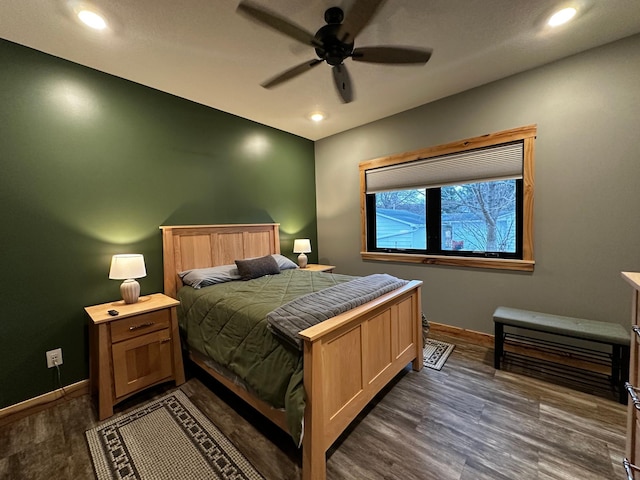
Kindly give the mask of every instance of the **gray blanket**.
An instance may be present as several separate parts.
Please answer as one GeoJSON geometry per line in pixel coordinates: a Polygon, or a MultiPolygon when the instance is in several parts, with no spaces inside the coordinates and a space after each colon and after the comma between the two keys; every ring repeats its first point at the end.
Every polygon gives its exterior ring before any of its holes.
{"type": "Polygon", "coordinates": [[[397,278],[387,274],[375,274],[363,277],[313,293],[302,296],[274,310],[267,315],[268,328],[280,339],[302,351],[303,341],[297,334],[303,330],[370,301],[386,293],[406,285],[408,281],[397,278]]]}

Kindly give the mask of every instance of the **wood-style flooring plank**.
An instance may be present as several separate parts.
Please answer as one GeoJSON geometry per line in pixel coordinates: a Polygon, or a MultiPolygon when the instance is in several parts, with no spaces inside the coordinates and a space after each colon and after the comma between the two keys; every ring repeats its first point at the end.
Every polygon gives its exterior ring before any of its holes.
{"type": "MultiPolygon", "coordinates": [[[[493,368],[493,350],[451,336],[431,336],[457,345],[441,372],[426,368],[415,373],[408,367],[372,401],[328,451],[327,474],[329,480],[530,480],[609,480],[625,478],[621,462],[624,455],[626,408],[616,402],[615,395],[595,395],[571,389],[562,384],[493,368]]],[[[0,479],[25,480],[63,479],[75,480],[93,478],[93,471],[84,432],[97,425],[95,409],[89,396],[82,396],[0,427],[0,479]]],[[[296,480],[300,478],[301,454],[290,438],[215,381],[203,374],[196,367],[188,366],[188,380],[181,388],[198,408],[230,439],[267,480],[296,480]]],[[[175,388],[168,384],[137,394],[116,407],[116,414],[123,414],[175,388]]]]}

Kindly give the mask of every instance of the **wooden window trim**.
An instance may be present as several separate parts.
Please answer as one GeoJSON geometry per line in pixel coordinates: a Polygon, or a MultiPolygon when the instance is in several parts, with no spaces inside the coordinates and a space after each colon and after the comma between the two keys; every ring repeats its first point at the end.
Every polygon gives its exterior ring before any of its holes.
{"type": "Polygon", "coordinates": [[[530,125],[440,145],[365,161],[359,164],[361,225],[361,256],[363,260],[383,261],[424,264],[524,271],[534,271],[533,232],[534,184],[534,143],[537,133],[537,125],[530,125]],[[396,165],[417,160],[507,143],[514,141],[524,141],[523,174],[523,217],[522,260],[500,259],[470,257],[376,252],[367,252],[366,223],[366,171],[370,169],[396,165]]]}

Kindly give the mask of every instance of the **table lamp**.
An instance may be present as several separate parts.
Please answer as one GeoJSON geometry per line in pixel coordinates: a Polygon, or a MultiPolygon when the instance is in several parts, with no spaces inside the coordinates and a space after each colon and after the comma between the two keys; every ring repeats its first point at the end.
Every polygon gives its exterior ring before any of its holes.
{"type": "Polygon", "coordinates": [[[293,253],[299,253],[298,260],[298,264],[300,268],[306,268],[307,264],[307,258],[306,253],[310,253],[312,251],[310,241],[309,239],[295,239],[294,242],[293,253]]]}
{"type": "Polygon", "coordinates": [[[120,287],[120,292],[125,303],[132,304],[137,302],[140,294],[140,285],[135,279],[146,276],[146,271],[143,254],[119,254],[112,257],[111,266],[109,275],[109,279],[124,280],[120,287]]]}

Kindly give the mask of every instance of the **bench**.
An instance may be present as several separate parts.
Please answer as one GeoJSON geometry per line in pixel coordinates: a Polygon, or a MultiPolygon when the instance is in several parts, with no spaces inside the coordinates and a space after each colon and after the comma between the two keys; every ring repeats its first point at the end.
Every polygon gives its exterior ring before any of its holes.
{"type": "MultiPolygon", "coordinates": [[[[493,315],[495,334],[494,367],[499,370],[505,353],[504,346],[506,335],[504,328],[506,326],[563,337],[567,337],[611,346],[610,360],[611,372],[610,382],[618,389],[620,403],[627,404],[627,394],[624,384],[629,378],[630,334],[621,324],[554,315],[500,306],[496,309],[493,315]]],[[[594,352],[586,348],[572,347],[576,350],[587,352],[594,352]]],[[[534,344],[535,339],[531,338],[534,344]]]]}

